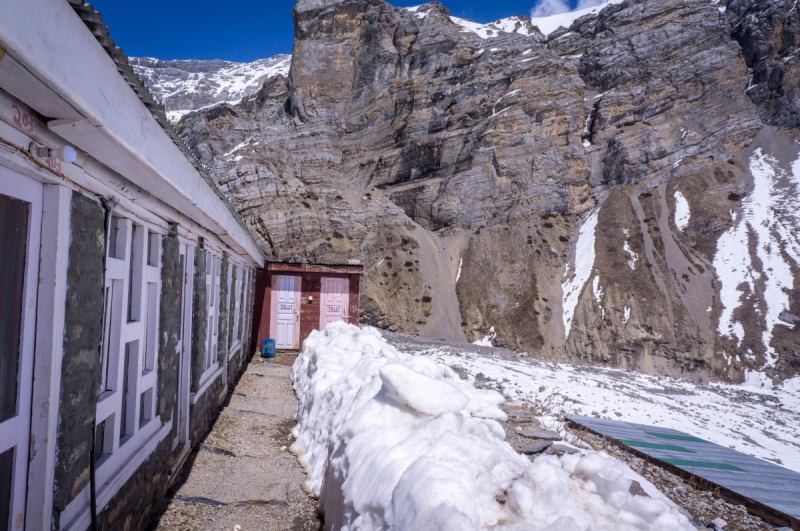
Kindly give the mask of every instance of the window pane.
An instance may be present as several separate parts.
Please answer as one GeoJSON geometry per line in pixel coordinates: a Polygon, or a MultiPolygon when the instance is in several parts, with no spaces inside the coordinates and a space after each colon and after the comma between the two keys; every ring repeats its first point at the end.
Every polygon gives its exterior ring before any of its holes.
{"type": "Polygon", "coordinates": [[[160,243],[158,234],[151,231],[148,231],[147,251],[148,265],[152,267],[158,267],[158,263],[159,245],[160,243]]]}
{"type": "Polygon", "coordinates": [[[109,356],[110,338],[110,330],[111,324],[113,303],[112,305],[113,287],[113,280],[110,286],[106,288],[105,293],[104,326],[101,365],[101,385],[100,389],[101,393],[108,389],[109,356]]]}
{"type": "Polygon", "coordinates": [[[138,339],[126,344],[125,351],[125,357],[123,371],[123,381],[120,431],[120,444],[123,444],[127,436],[134,434],[136,425],[135,419],[137,371],[139,358],[140,343],[138,339]]]}
{"type": "Polygon", "coordinates": [[[106,425],[106,421],[103,421],[96,426],[95,431],[95,447],[94,460],[97,461],[102,457],[104,453],[105,429],[106,425]]]}
{"type": "Polygon", "coordinates": [[[180,258],[180,271],[179,292],[178,296],[179,296],[180,305],[181,309],[180,313],[179,334],[179,340],[183,340],[183,335],[184,321],[185,313],[184,315],[185,307],[183,294],[184,288],[184,283],[186,278],[185,261],[185,255],[181,253],[180,258]]]}
{"type": "Polygon", "coordinates": [[[120,228],[120,218],[116,216],[112,215],[110,224],[109,235],[109,257],[114,258],[120,259],[123,257],[118,254],[118,248],[117,246],[120,228]]]}
{"type": "Polygon", "coordinates": [[[0,298],[3,302],[0,306],[0,421],[16,415],[18,389],[17,385],[20,349],[21,320],[23,307],[23,291],[26,249],[28,234],[29,203],[14,199],[0,194],[0,254],[3,258],[0,262],[0,298]]]}
{"type": "Polygon", "coordinates": [[[128,322],[138,321],[138,313],[135,299],[137,294],[134,288],[135,280],[137,275],[138,259],[135,253],[135,249],[138,236],[139,226],[133,224],[130,245],[128,280],[128,287],[129,291],[128,302],[128,322]]]}
{"type": "Polygon", "coordinates": [[[0,455],[0,530],[8,524],[11,512],[10,509],[13,469],[13,459],[14,447],[1,454],[0,455]]]}

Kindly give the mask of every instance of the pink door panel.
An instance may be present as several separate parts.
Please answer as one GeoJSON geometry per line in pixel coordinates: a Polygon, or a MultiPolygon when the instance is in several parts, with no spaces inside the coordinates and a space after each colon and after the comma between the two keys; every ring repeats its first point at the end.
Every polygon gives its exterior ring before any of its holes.
{"type": "Polygon", "coordinates": [[[328,323],[339,321],[349,321],[349,278],[322,278],[321,301],[320,329],[324,328],[328,323]]]}

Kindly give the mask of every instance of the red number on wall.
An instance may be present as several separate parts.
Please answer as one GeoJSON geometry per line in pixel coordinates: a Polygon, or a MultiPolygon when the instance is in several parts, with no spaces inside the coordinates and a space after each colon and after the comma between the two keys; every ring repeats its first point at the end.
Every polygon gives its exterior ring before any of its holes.
{"type": "Polygon", "coordinates": [[[60,160],[56,158],[48,158],[44,160],[52,170],[56,172],[61,173],[62,170],[61,165],[61,160],[60,160]]]}
{"type": "Polygon", "coordinates": [[[11,107],[17,112],[13,118],[13,123],[22,129],[32,133],[34,129],[33,119],[27,113],[23,112],[15,105],[11,107]]]}

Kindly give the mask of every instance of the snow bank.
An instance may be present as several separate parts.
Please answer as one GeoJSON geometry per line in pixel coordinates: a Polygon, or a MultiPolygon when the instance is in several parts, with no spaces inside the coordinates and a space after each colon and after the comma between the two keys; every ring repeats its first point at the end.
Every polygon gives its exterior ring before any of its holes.
{"type": "Polygon", "coordinates": [[[565,331],[565,338],[569,337],[573,315],[580,295],[593,270],[595,255],[595,229],[597,224],[599,207],[590,213],[579,229],[579,238],[576,246],[575,263],[575,272],[571,277],[567,278],[569,274],[569,265],[568,263],[562,283],[563,303],[563,320],[565,331]]]}
{"type": "Polygon", "coordinates": [[[498,406],[505,400],[498,392],[475,389],[471,383],[462,380],[448,367],[425,357],[402,353],[386,343],[377,330],[337,322],[311,334],[292,369],[293,384],[300,401],[292,449],[309,475],[304,487],[319,498],[327,529],[500,530],[694,530],[687,519],[648,482],[608,455],[595,452],[557,457],[542,454],[532,463],[504,441],[504,432],[498,421],[507,417],[498,406]],[[638,481],[653,498],[630,495],[628,490],[632,480],[638,481]],[[501,494],[508,498],[504,505],[496,500],[501,494]]]}

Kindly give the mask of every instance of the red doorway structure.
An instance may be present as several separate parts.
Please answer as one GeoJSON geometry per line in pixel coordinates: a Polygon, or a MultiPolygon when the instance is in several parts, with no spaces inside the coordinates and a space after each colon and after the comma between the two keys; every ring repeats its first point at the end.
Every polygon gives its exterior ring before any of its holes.
{"type": "Polygon", "coordinates": [[[299,349],[312,330],[320,330],[329,322],[340,320],[359,325],[360,280],[365,268],[360,265],[318,265],[279,263],[267,263],[265,269],[257,271],[254,316],[253,322],[255,343],[252,348],[259,349],[264,338],[276,339],[276,349],[299,349]]]}

